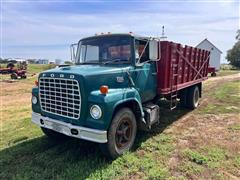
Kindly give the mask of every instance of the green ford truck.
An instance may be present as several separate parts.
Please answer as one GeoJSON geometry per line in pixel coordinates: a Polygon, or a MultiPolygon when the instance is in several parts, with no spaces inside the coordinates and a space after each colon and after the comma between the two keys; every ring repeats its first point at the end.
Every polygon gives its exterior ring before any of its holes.
{"type": "Polygon", "coordinates": [[[98,35],[81,39],[77,44],[77,49],[73,56],[74,61],[74,65],[54,68],[40,73],[36,85],[32,90],[32,122],[38,125],[47,136],[54,138],[60,138],[64,135],[99,143],[100,147],[104,154],[112,158],[115,158],[127,151],[132,147],[136,136],[137,130],[142,129],[146,130],[151,129],[152,125],[159,122],[159,107],[155,102],[161,97],[165,97],[169,100],[174,101],[180,96],[185,105],[193,109],[197,107],[198,103],[198,99],[201,95],[201,81],[205,79],[205,74],[200,66],[195,68],[199,72],[197,76],[180,82],[181,78],[175,80],[173,79],[178,71],[172,68],[175,67],[179,69],[180,61],[175,66],[166,66],[168,61],[173,64],[170,58],[164,55],[167,45],[162,45],[158,39],[154,38],[136,36],[132,34],[106,34],[104,35],[98,35]],[[161,78],[164,76],[163,72],[171,74],[165,74],[170,78],[161,78]],[[171,82],[166,85],[165,81],[171,82]]]}

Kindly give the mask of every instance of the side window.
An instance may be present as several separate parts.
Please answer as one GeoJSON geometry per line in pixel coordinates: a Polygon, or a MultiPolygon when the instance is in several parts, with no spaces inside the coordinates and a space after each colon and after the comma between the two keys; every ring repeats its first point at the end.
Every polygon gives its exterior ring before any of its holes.
{"type": "Polygon", "coordinates": [[[139,63],[141,63],[145,62],[149,60],[149,46],[147,42],[148,41],[138,40],[135,43],[136,47],[135,48],[135,56],[137,61],[139,60],[139,63]],[[138,59],[140,58],[140,60],[138,59]]]}

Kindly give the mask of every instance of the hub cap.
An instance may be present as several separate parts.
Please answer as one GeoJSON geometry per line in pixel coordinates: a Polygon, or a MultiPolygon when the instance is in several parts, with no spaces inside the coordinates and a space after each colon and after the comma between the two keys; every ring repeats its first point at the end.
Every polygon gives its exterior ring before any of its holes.
{"type": "Polygon", "coordinates": [[[197,106],[198,106],[199,98],[199,91],[197,89],[194,94],[194,105],[197,106]]]}
{"type": "Polygon", "coordinates": [[[116,137],[115,135],[116,141],[116,146],[120,149],[121,149],[127,146],[131,140],[132,136],[132,132],[133,126],[130,119],[129,118],[125,118],[121,120],[118,127],[116,131],[116,137]]]}

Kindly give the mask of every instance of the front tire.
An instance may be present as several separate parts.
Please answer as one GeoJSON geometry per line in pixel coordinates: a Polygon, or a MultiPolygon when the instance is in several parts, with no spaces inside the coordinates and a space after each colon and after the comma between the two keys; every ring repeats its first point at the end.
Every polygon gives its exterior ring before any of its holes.
{"type": "Polygon", "coordinates": [[[108,157],[112,159],[116,159],[117,157],[121,155],[125,152],[129,151],[132,147],[134,143],[136,135],[137,129],[136,119],[134,113],[128,108],[122,108],[115,114],[108,132],[108,142],[103,144],[100,144],[100,148],[103,153],[104,154],[108,157]]]}

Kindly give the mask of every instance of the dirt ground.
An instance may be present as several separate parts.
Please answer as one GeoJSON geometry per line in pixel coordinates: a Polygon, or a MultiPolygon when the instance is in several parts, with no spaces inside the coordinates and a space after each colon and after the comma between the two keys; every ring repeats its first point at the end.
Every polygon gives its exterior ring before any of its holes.
{"type": "MultiPolygon", "coordinates": [[[[231,131],[229,127],[240,123],[240,114],[239,108],[235,114],[230,113],[218,114],[197,114],[194,112],[189,113],[178,120],[179,121],[174,122],[173,126],[165,131],[168,134],[173,134],[178,137],[179,137],[176,144],[176,149],[173,156],[169,161],[169,165],[173,174],[178,175],[182,174],[178,170],[179,163],[182,163],[181,151],[187,147],[191,149],[197,149],[201,146],[205,147],[209,147],[213,145],[227,150],[230,154],[238,156],[240,155],[240,135],[239,131],[231,131]]],[[[208,93],[205,91],[210,91],[216,89],[220,84],[229,82],[234,81],[240,81],[240,74],[229,75],[224,77],[216,77],[208,79],[204,84],[204,93],[208,93]]],[[[221,173],[226,176],[223,177],[236,180],[240,178],[240,169],[239,169],[232,173],[236,175],[231,174],[231,169],[227,173],[224,169],[217,173],[221,173]]],[[[204,107],[208,104],[214,103],[208,95],[203,95],[203,96],[200,102],[200,107],[204,107]]],[[[209,172],[205,172],[201,174],[203,179],[209,179],[209,172]]],[[[198,179],[198,176],[190,175],[190,179],[198,179]]],[[[239,94],[240,92],[240,86],[238,86],[239,94]]]]}
{"type": "Polygon", "coordinates": [[[11,179],[16,178],[15,171],[20,178],[27,179],[30,177],[38,178],[38,172],[49,163],[67,164],[68,170],[55,167],[55,169],[43,170],[45,172],[41,174],[41,178],[66,177],[62,179],[76,179],[79,172],[82,178],[99,179],[99,171],[102,176],[112,177],[111,172],[116,179],[152,179],[169,179],[231,179],[235,180],[240,179],[240,111],[239,102],[233,100],[235,96],[239,98],[240,88],[240,73],[226,76],[210,78],[203,83],[203,96],[201,99],[199,109],[185,113],[185,110],[168,111],[164,111],[161,117],[166,125],[161,126],[154,134],[140,136],[135,149],[131,154],[124,155],[117,160],[110,163],[104,160],[95,146],[91,144],[83,146],[69,142],[59,155],[55,152],[64,145],[57,145],[46,142],[39,128],[32,125],[30,121],[31,111],[31,89],[34,84],[34,80],[25,80],[12,83],[0,82],[1,118],[1,148],[0,153],[4,160],[0,160],[0,164],[5,163],[2,167],[3,172],[0,176],[11,179]],[[220,86],[230,83],[238,82],[232,94],[224,94],[226,88],[220,86]],[[33,152],[37,152],[36,146],[43,149],[37,157],[33,152]],[[88,145],[90,150],[88,153],[82,149],[88,145]],[[28,159],[20,164],[14,162],[22,159],[28,159]],[[75,164],[70,163],[68,158],[76,160],[75,164]],[[117,168],[120,175],[115,174],[117,168]],[[86,155],[86,158],[81,156],[81,153],[86,155]],[[51,158],[56,155],[59,159],[51,158]],[[30,147],[31,153],[24,153],[29,151],[30,147]],[[157,162],[153,161],[153,156],[157,162]],[[90,166],[92,161],[94,166],[90,166]],[[131,166],[127,166],[130,161],[131,166]],[[163,172],[162,168],[167,170],[163,172]],[[218,94],[214,94],[215,90],[218,94]],[[79,155],[76,159],[76,154],[79,155]],[[41,161],[42,158],[46,160],[41,161]]]}

